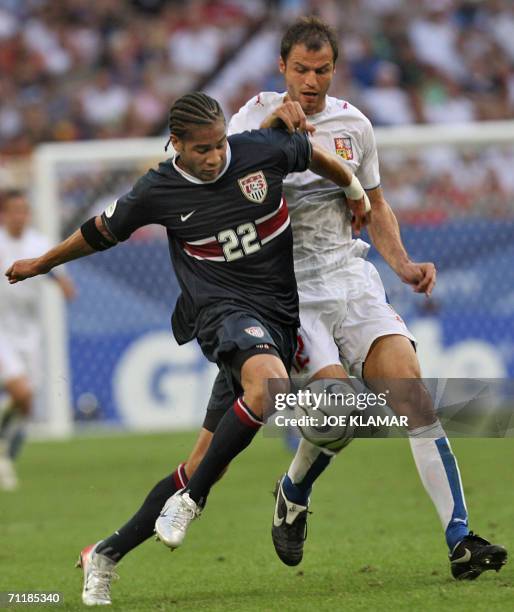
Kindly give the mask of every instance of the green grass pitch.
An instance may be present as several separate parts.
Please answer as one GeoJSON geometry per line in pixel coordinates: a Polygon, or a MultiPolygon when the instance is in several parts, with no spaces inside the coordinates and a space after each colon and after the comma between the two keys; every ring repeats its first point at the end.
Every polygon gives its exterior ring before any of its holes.
{"type": "MultiPolygon", "coordinates": [[[[273,502],[271,492],[276,478],[287,466],[290,456],[279,440],[259,436],[251,447],[234,462],[225,478],[214,488],[204,515],[192,525],[183,548],[171,553],[153,538],[127,556],[119,567],[120,581],[113,584],[113,609],[126,611],[205,610],[241,611],[384,610],[511,610],[514,596],[514,562],[499,573],[488,572],[475,582],[457,583],[451,580],[440,523],[419,481],[406,440],[360,440],[346,449],[315,486],[303,564],[293,569],[282,565],[273,551],[270,535],[273,502]]],[[[184,433],[164,435],[126,435],[76,439],[66,442],[29,444],[19,463],[22,488],[12,493],[0,493],[0,591],[61,591],[64,597],[60,610],[81,610],[81,572],[73,567],[80,548],[112,533],[139,505],[149,488],[189,453],[195,434],[184,433]]],[[[455,440],[473,530],[512,549],[514,538],[514,439],[476,440],[455,440]]]]}

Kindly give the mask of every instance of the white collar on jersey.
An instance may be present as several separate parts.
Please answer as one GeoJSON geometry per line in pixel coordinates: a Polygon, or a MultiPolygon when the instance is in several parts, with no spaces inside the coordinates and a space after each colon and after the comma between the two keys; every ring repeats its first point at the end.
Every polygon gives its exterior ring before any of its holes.
{"type": "Polygon", "coordinates": [[[226,163],[223,169],[220,173],[214,180],[204,181],[186,172],[177,165],[176,160],[178,157],[177,153],[172,159],[172,163],[177,172],[183,176],[187,180],[195,184],[211,184],[219,180],[226,172],[230,164],[231,160],[231,151],[229,143],[227,141],[227,146],[226,163]]]}

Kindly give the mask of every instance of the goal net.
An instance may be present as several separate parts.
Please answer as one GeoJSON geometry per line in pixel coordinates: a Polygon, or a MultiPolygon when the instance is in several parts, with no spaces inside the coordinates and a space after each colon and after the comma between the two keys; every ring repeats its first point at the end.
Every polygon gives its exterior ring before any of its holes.
{"type": "MultiPolygon", "coordinates": [[[[383,190],[400,221],[405,244],[414,261],[434,261],[438,269],[438,284],[431,300],[418,295],[400,281],[372,249],[370,256],[382,275],[391,304],[406,321],[418,339],[423,372],[426,377],[514,377],[514,141],[514,123],[488,123],[462,126],[432,126],[377,130],[383,190]]],[[[46,382],[41,422],[48,433],[63,434],[82,423],[148,430],[196,427],[201,422],[216,368],[207,362],[194,342],[178,348],[170,332],[170,317],[179,289],[171,269],[165,232],[161,227],[142,228],[119,247],[68,264],[68,271],[78,287],[78,298],[66,307],[57,291],[48,286],[42,299],[46,344],[46,382]]],[[[124,194],[141,174],[164,157],[164,138],[42,145],[34,155],[34,196],[37,225],[55,243],[124,194]]]]}

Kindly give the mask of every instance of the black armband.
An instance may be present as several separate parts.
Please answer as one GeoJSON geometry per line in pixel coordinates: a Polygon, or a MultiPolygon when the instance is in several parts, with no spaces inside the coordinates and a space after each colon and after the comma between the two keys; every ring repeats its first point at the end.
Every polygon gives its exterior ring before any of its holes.
{"type": "Polygon", "coordinates": [[[98,229],[96,225],[95,217],[92,217],[83,224],[80,228],[83,238],[91,247],[97,251],[102,251],[115,246],[116,242],[107,239],[98,229]]]}

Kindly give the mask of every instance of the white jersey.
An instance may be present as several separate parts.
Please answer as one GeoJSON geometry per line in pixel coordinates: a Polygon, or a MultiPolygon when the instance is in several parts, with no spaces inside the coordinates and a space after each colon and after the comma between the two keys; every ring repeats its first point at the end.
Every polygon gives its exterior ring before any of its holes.
{"type": "MultiPolygon", "coordinates": [[[[322,270],[338,266],[350,257],[364,257],[370,246],[361,240],[352,238],[350,211],[346,205],[344,195],[340,188],[310,171],[289,174],[284,181],[284,194],[289,208],[294,238],[294,253],[295,269],[298,280],[315,276],[322,270]]],[[[375,138],[370,121],[356,108],[346,101],[327,96],[324,110],[317,114],[308,116],[308,121],[317,128],[311,139],[329,151],[338,154],[358,177],[363,187],[368,190],[378,187],[380,183],[379,169],[375,138]]],[[[285,93],[263,92],[253,98],[232,117],[227,131],[231,134],[258,128],[264,119],[282,104],[285,93]]]]}
{"type": "Polygon", "coordinates": [[[0,333],[15,339],[17,343],[23,343],[23,338],[36,334],[39,327],[39,305],[41,298],[41,278],[28,279],[21,283],[9,285],[4,273],[9,266],[16,260],[36,257],[48,250],[49,244],[46,238],[32,229],[26,229],[20,238],[13,238],[4,228],[0,226],[0,268],[2,272],[0,280],[0,333]]]}

